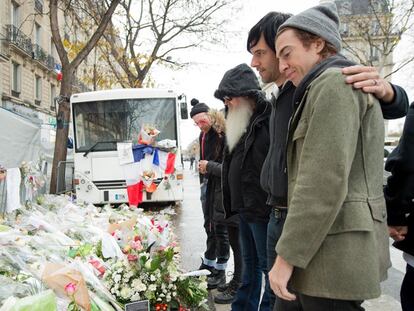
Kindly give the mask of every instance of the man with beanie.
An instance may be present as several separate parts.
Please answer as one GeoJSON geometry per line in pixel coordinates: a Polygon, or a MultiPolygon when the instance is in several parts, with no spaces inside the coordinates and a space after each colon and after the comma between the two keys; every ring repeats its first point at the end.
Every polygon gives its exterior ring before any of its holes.
{"type": "MultiPolygon", "coordinates": [[[[269,124],[270,147],[262,168],[261,177],[261,185],[267,194],[267,204],[272,206],[271,216],[269,221],[267,235],[268,269],[270,270],[274,263],[276,256],[275,248],[282,231],[287,214],[287,179],[286,156],[286,139],[288,128],[288,123],[293,113],[292,99],[296,87],[279,71],[274,42],[278,28],[292,15],[278,12],[269,12],[250,29],[247,41],[247,49],[252,55],[251,66],[256,68],[263,82],[268,83],[273,82],[277,87],[273,93],[271,101],[272,107],[269,124]]],[[[380,78],[378,73],[374,67],[358,66],[344,67],[341,72],[349,75],[343,78],[348,83],[352,84],[354,88],[361,89],[365,92],[373,93],[379,99],[384,118],[389,119],[399,118],[405,115],[408,107],[408,97],[403,89],[380,78]],[[375,79],[376,84],[372,85],[375,79]]],[[[284,310],[302,310],[296,301],[289,301],[290,308],[284,310]]],[[[271,306],[274,304],[275,295],[270,293],[271,306]]]]}
{"type": "Polygon", "coordinates": [[[293,102],[295,111],[289,126],[287,139],[288,195],[288,212],[282,233],[276,248],[277,258],[269,276],[272,288],[277,296],[283,298],[275,303],[278,311],[284,311],[283,300],[298,300],[303,310],[332,310],[334,304],[336,310],[363,310],[361,304],[363,300],[377,297],[381,294],[380,281],[385,279],[390,264],[387,231],[385,222],[386,214],[382,188],[384,125],[381,110],[374,97],[343,83],[342,68],[352,64],[338,53],[342,47],[338,28],[339,22],[335,4],[325,3],[290,18],[279,28],[276,40],[276,50],[279,61],[279,69],[296,87],[293,102]]]}
{"type": "Polygon", "coordinates": [[[260,174],[262,165],[268,150],[269,139],[268,130],[268,120],[270,112],[270,104],[265,98],[254,72],[245,64],[241,64],[226,72],[215,93],[215,97],[223,101],[226,107],[226,144],[222,169],[223,202],[226,218],[239,214],[239,237],[243,260],[243,268],[242,285],[237,289],[236,297],[231,306],[231,311],[248,310],[271,310],[268,295],[270,289],[267,272],[266,238],[270,209],[266,204],[266,193],[260,188],[260,174]],[[265,292],[261,298],[262,281],[263,275],[265,279],[265,292]]]}
{"type": "MultiPolygon", "coordinates": [[[[200,179],[201,184],[200,189],[201,194],[200,198],[204,217],[204,226],[207,237],[206,244],[206,248],[200,269],[207,269],[212,273],[208,278],[208,288],[212,289],[225,284],[225,271],[229,257],[229,244],[227,228],[226,224],[215,221],[214,216],[215,209],[222,209],[221,202],[221,196],[219,201],[214,195],[216,186],[220,189],[221,182],[220,177],[215,174],[210,174],[203,169],[199,167],[200,179]]],[[[192,107],[190,115],[196,125],[200,128],[201,132],[199,137],[200,151],[200,162],[204,160],[221,163],[225,138],[223,132],[213,125],[216,124],[209,114],[209,107],[205,104],[200,102],[196,99],[192,99],[191,102],[192,107]]]]}

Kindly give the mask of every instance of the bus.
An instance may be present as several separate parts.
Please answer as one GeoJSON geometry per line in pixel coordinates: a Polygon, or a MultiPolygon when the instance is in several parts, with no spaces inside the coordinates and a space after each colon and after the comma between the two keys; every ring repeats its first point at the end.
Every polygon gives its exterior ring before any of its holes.
{"type": "Polygon", "coordinates": [[[104,204],[115,204],[128,203],[127,181],[125,175],[125,168],[121,166],[118,151],[119,143],[130,143],[134,145],[138,144],[140,132],[145,124],[150,124],[159,130],[159,134],[154,142],[171,141],[176,144],[174,151],[175,156],[174,171],[167,176],[159,175],[153,181],[157,186],[155,192],[142,191],[142,202],[177,202],[183,200],[183,168],[181,159],[180,140],[180,119],[188,119],[187,105],[184,94],[179,96],[171,90],[151,89],[116,89],[73,94],[70,100],[74,142],[74,182],[77,201],[81,203],[104,204]]]}

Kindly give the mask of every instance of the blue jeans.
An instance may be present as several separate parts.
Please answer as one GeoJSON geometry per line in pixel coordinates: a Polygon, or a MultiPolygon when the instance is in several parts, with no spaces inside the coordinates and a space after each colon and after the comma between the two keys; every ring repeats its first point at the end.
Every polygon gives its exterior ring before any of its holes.
{"type": "Polygon", "coordinates": [[[267,271],[266,243],[267,227],[267,223],[250,223],[243,219],[243,216],[240,217],[239,231],[241,250],[242,250],[243,264],[242,285],[237,291],[236,297],[232,304],[231,309],[233,311],[254,311],[258,310],[265,311],[271,311],[268,296],[268,292],[266,289],[260,302],[261,291],[262,287],[262,276],[265,275],[265,288],[270,289],[267,271]]]}
{"type": "MultiPolygon", "coordinates": [[[[267,229],[267,257],[268,271],[270,271],[273,266],[277,256],[276,249],[276,245],[282,233],[283,227],[286,219],[286,215],[281,215],[276,213],[272,210],[269,221],[267,229]]],[[[290,301],[279,299],[269,287],[269,292],[270,310],[277,311],[301,311],[302,309],[299,304],[298,300],[294,301],[290,301]],[[280,302],[276,304],[276,298],[280,302]]]]}

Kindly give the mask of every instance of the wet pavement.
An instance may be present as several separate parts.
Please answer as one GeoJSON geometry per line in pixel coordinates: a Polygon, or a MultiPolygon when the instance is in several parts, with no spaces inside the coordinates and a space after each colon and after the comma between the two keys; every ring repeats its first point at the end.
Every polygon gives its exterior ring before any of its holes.
{"type": "MultiPolygon", "coordinates": [[[[200,194],[198,174],[187,169],[186,168],[184,176],[184,200],[181,206],[176,206],[177,215],[174,218],[175,231],[181,248],[181,267],[187,271],[197,270],[201,262],[201,258],[205,249],[205,243],[206,237],[203,226],[203,218],[200,200],[199,201],[200,194]]],[[[399,300],[399,290],[405,270],[405,265],[400,252],[390,246],[391,255],[393,266],[389,271],[388,280],[382,283],[382,295],[378,299],[368,300],[363,305],[367,311],[401,311],[399,300]]],[[[231,310],[230,305],[222,305],[214,304],[213,297],[217,292],[216,290],[209,291],[209,306],[211,311],[227,311],[231,310]]],[[[233,269],[232,259],[230,259],[228,269],[229,275],[233,269]]],[[[185,162],[187,168],[190,162],[185,162]]],[[[228,275],[228,281],[231,277],[228,275]]]]}

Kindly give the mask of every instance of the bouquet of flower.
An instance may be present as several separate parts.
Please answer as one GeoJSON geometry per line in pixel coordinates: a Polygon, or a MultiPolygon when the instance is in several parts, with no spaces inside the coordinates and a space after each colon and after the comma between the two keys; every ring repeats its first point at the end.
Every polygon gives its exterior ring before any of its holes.
{"type": "Polygon", "coordinates": [[[153,183],[153,181],[155,177],[155,172],[152,170],[144,170],[141,175],[141,178],[144,184],[145,188],[146,191],[151,193],[155,191],[157,186],[153,183]]]}
{"type": "Polygon", "coordinates": [[[44,187],[46,181],[45,176],[41,173],[41,169],[40,164],[41,160],[39,160],[39,163],[27,162],[23,161],[20,167],[20,169],[25,188],[26,192],[26,196],[25,200],[30,200],[34,199],[35,195],[36,195],[38,190],[44,187]]]}
{"type": "Polygon", "coordinates": [[[159,130],[154,127],[156,126],[145,124],[147,125],[143,125],[140,132],[138,142],[140,144],[150,145],[154,143],[156,137],[160,132],[159,130]]]}
{"type": "Polygon", "coordinates": [[[146,299],[150,301],[151,306],[166,305],[177,308],[181,305],[187,307],[202,306],[207,296],[206,278],[184,277],[178,267],[178,249],[169,228],[169,223],[165,217],[151,218],[145,216],[138,219],[133,229],[116,230],[113,234],[126,257],[123,261],[112,259],[106,262],[108,268],[105,273],[104,279],[110,291],[120,302],[125,303],[146,299]]]}

